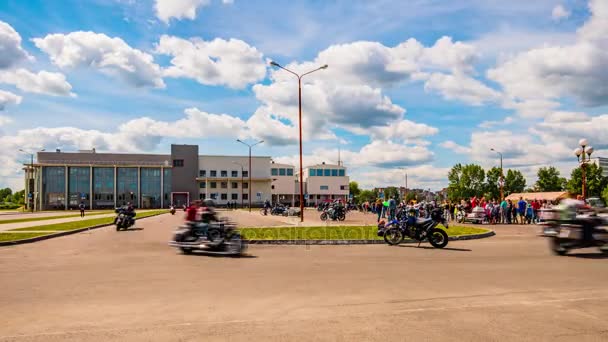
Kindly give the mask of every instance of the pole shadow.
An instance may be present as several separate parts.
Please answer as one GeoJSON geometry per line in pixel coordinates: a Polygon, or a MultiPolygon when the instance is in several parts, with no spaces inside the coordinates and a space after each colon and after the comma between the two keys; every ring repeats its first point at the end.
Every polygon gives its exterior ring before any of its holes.
{"type": "Polygon", "coordinates": [[[455,248],[448,247],[442,248],[437,248],[430,246],[422,246],[404,245],[398,245],[398,247],[411,248],[430,249],[445,250],[454,251],[469,252],[473,251],[471,249],[455,248]]]}

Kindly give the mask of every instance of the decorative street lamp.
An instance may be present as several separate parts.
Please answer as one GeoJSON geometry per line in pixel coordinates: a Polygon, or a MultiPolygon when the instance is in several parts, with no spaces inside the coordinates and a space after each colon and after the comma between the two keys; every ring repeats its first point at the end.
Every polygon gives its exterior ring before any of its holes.
{"type": "Polygon", "coordinates": [[[591,155],[594,151],[593,147],[589,146],[587,139],[580,139],[579,142],[580,147],[574,150],[574,152],[577,157],[582,173],[582,198],[584,202],[586,199],[586,170],[587,164],[591,163],[591,155]]]}
{"type": "Polygon", "coordinates": [[[302,104],[301,93],[302,89],[301,84],[301,80],[304,76],[323,69],[325,69],[329,66],[326,64],[318,68],[300,75],[288,69],[271,60],[270,65],[277,67],[286,71],[294,75],[298,78],[298,82],[299,98],[299,138],[300,176],[300,212],[301,222],[305,221],[304,220],[304,205],[303,182],[303,177],[302,154],[302,104]]]}
{"type": "Polygon", "coordinates": [[[249,178],[248,190],[249,189],[248,193],[249,207],[249,212],[251,212],[251,198],[252,178],[251,155],[251,151],[252,147],[259,144],[264,142],[264,140],[261,140],[253,144],[250,144],[246,143],[239,139],[235,140],[249,147],[249,168],[248,172],[249,178]]]}
{"type": "Polygon", "coordinates": [[[500,191],[501,201],[505,200],[504,199],[504,190],[503,192],[504,182],[503,163],[503,157],[502,153],[498,151],[493,148],[491,148],[491,151],[493,151],[499,154],[500,156],[500,173],[501,171],[500,178],[500,191]]]}

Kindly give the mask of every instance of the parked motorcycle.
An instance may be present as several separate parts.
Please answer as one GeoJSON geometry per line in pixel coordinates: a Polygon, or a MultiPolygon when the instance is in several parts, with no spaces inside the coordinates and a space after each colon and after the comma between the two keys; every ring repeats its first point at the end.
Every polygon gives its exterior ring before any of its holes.
{"type": "Polygon", "coordinates": [[[270,214],[276,216],[287,216],[288,210],[288,208],[282,205],[277,205],[271,209],[270,214]]]}
{"type": "Polygon", "coordinates": [[[169,243],[170,246],[178,248],[185,254],[191,254],[194,250],[204,251],[211,254],[228,255],[238,256],[246,251],[247,245],[240,234],[236,229],[236,224],[224,220],[214,222],[206,223],[187,224],[180,227],[175,231],[173,238],[169,243]]]}
{"type": "Polygon", "coordinates": [[[171,215],[175,215],[176,211],[175,207],[173,205],[172,207],[171,205],[170,210],[171,215]]]}
{"type": "Polygon", "coordinates": [[[427,219],[419,218],[411,214],[399,213],[396,219],[388,222],[381,221],[378,225],[378,235],[383,236],[386,243],[390,245],[399,245],[407,237],[415,240],[420,243],[423,241],[428,240],[434,248],[444,248],[448,243],[448,236],[445,231],[436,227],[441,223],[447,229],[449,224],[443,215],[443,209],[437,208],[431,212],[431,217],[427,219]]]}
{"type": "Polygon", "coordinates": [[[327,209],[323,211],[323,212],[320,216],[321,221],[326,221],[330,219],[334,221],[338,220],[340,221],[344,221],[346,217],[345,211],[343,207],[341,206],[335,206],[327,209]]]}
{"type": "Polygon", "coordinates": [[[128,228],[133,226],[135,224],[135,220],[134,218],[137,214],[133,211],[129,212],[126,208],[118,208],[114,211],[118,214],[114,220],[114,224],[116,225],[116,230],[119,231],[125,229],[123,230],[128,230],[128,228]]]}

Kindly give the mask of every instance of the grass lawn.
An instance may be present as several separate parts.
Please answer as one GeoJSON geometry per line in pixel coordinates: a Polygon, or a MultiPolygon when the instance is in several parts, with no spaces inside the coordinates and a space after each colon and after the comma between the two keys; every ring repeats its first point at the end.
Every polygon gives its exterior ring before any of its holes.
{"type": "MultiPolygon", "coordinates": [[[[299,227],[257,228],[240,228],[239,230],[247,240],[382,240],[382,237],[377,236],[377,226],[341,226],[327,227],[323,226],[321,227],[299,227]]],[[[486,229],[468,227],[455,226],[445,229],[449,236],[458,236],[484,233],[490,231],[486,229]]]]}
{"type": "Polygon", "coordinates": [[[0,232],[0,242],[14,241],[24,239],[36,237],[51,234],[51,233],[38,232],[36,233],[18,233],[0,232]]]}
{"type": "MultiPolygon", "coordinates": [[[[30,222],[49,220],[56,219],[70,218],[75,217],[79,217],[81,213],[76,213],[56,216],[34,217],[4,220],[0,220],[0,225],[3,224],[30,222]]],[[[112,210],[106,210],[104,211],[94,211],[86,212],[86,216],[92,216],[105,214],[109,214],[115,212],[112,210]]]]}
{"type": "MultiPolygon", "coordinates": [[[[10,230],[11,231],[66,231],[89,227],[106,224],[110,224],[114,222],[114,217],[102,217],[104,218],[87,219],[76,221],[61,223],[47,225],[35,226],[10,230]]],[[[136,219],[139,219],[163,213],[168,213],[168,210],[153,210],[151,211],[137,213],[136,219]]]]}

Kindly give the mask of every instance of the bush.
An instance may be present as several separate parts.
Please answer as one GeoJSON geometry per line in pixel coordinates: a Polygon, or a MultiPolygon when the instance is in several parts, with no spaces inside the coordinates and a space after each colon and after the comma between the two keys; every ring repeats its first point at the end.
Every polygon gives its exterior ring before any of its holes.
{"type": "Polygon", "coordinates": [[[17,209],[21,207],[21,205],[13,203],[7,202],[2,202],[4,203],[0,203],[0,210],[8,210],[17,209]]]}

